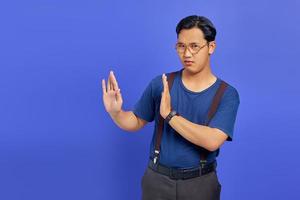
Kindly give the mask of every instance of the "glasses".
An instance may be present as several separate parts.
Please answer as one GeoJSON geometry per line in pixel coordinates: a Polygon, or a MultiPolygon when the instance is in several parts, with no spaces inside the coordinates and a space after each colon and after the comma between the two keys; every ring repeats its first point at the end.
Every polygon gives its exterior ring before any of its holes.
{"type": "Polygon", "coordinates": [[[177,52],[181,54],[185,52],[186,48],[188,47],[188,49],[192,55],[195,55],[196,54],[203,48],[207,45],[208,45],[208,42],[202,46],[199,45],[201,44],[193,43],[188,44],[188,46],[184,44],[185,43],[176,43],[175,50],[176,48],[177,52]]]}

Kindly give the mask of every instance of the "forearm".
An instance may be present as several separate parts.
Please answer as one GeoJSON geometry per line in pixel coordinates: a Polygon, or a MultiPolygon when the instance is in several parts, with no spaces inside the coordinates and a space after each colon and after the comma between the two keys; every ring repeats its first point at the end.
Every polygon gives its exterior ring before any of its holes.
{"type": "Polygon", "coordinates": [[[110,114],[110,115],[112,119],[115,123],[117,126],[126,131],[129,131],[133,132],[139,130],[139,122],[137,118],[132,111],[125,111],[121,110],[119,113],[114,115],[110,114]]]}
{"type": "Polygon", "coordinates": [[[172,128],[186,139],[191,142],[208,150],[213,151],[215,150],[216,146],[216,141],[214,129],[207,126],[205,126],[190,122],[181,116],[173,116],[169,123],[172,128]]]}

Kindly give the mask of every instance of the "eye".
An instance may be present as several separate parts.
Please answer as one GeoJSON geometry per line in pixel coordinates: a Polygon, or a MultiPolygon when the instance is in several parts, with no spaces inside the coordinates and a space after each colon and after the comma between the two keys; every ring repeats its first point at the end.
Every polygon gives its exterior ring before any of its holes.
{"type": "Polygon", "coordinates": [[[179,48],[184,48],[186,46],[184,44],[180,43],[178,43],[177,46],[179,48]]]}
{"type": "Polygon", "coordinates": [[[193,49],[195,49],[199,48],[199,45],[198,44],[192,44],[189,46],[193,49]]]}

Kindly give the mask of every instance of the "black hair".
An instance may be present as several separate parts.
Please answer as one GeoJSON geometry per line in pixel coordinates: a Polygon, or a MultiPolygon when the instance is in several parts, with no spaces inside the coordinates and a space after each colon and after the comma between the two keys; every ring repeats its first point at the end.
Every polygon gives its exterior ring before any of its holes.
{"type": "Polygon", "coordinates": [[[196,27],[200,29],[203,32],[204,36],[204,38],[208,41],[206,42],[214,41],[216,36],[216,29],[212,22],[207,18],[203,16],[191,15],[180,20],[176,27],[177,39],[179,34],[182,29],[190,29],[196,27]]]}

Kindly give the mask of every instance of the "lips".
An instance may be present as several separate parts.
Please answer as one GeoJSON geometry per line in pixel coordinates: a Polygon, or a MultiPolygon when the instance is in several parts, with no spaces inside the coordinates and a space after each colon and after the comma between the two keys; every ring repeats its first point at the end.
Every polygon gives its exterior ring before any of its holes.
{"type": "Polygon", "coordinates": [[[193,61],[186,60],[183,62],[187,65],[190,65],[194,63],[193,61]]]}

